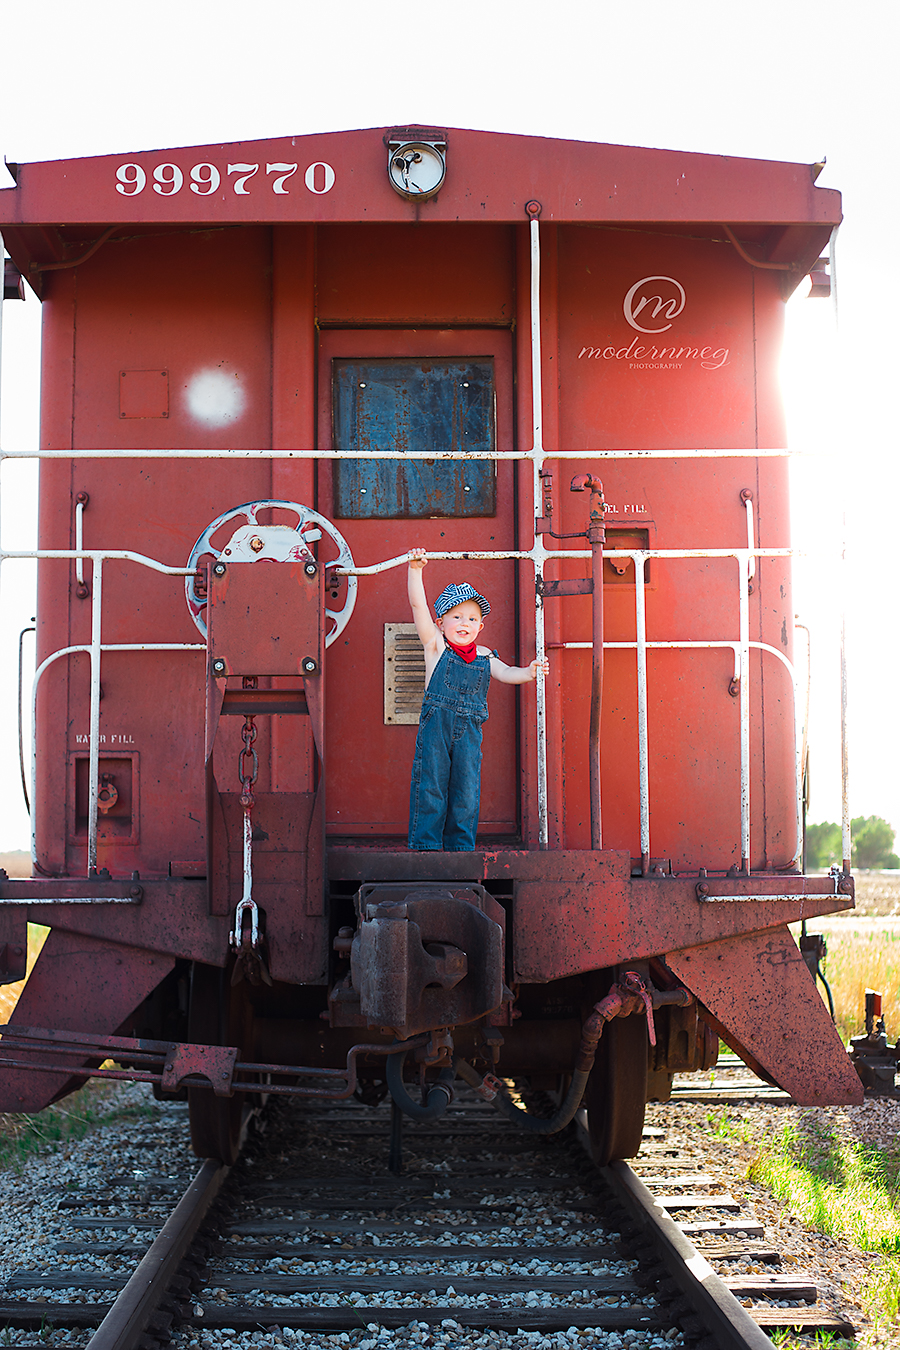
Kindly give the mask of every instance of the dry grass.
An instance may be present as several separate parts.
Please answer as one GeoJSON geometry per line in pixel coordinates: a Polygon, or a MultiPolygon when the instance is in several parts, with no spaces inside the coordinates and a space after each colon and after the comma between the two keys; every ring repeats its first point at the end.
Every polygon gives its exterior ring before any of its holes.
{"type": "Polygon", "coordinates": [[[900,916],[900,872],[858,871],[853,873],[856,886],[856,913],[865,916],[900,916]]]}
{"type": "Polygon", "coordinates": [[[0,865],[7,873],[10,878],[30,878],[32,874],[32,866],[30,853],[20,850],[0,854],[0,865]]]}
{"type": "Polygon", "coordinates": [[[828,955],[824,964],[824,974],[831,988],[835,1004],[835,1020],[844,1040],[864,1029],[865,990],[869,988],[881,992],[883,997],[882,1006],[889,1041],[893,1042],[900,1034],[900,934],[897,930],[857,931],[849,929],[828,932],[828,955]]]}
{"type": "MultiPolygon", "coordinates": [[[[15,983],[0,986],[0,1024],[7,1023],[25,983],[25,979],[15,983]]],[[[27,977],[36,962],[37,957],[50,930],[45,927],[29,924],[28,929],[27,977]]]]}
{"type": "Polygon", "coordinates": [[[58,1103],[32,1115],[0,1113],[0,1170],[20,1170],[31,1155],[42,1149],[64,1148],[80,1139],[96,1126],[126,1120],[137,1120],[156,1117],[158,1108],[146,1100],[124,1092],[122,1084],[105,1080],[93,1080],[67,1097],[64,1103],[58,1103]]]}

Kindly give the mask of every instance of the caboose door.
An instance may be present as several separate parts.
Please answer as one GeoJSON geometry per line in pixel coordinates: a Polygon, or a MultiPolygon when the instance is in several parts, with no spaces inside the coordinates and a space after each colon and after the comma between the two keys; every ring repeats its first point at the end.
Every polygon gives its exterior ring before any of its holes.
{"type": "MultiPolygon", "coordinates": [[[[508,453],[513,447],[512,335],[506,330],[328,330],[321,335],[319,370],[319,447],[346,451],[347,459],[318,461],[318,507],[346,536],[359,567],[382,562],[420,546],[434,552],[503,551],[516,549],[514,461],[368,460],[364,451],[461,450],[508,453]]],[[[414,751],[421,677],[414,675],[422,654],[407,601],[405,565],[362,579],[354,619],[328,653],[326,672],[327,762],[326,773],[329,834],[343,836],[406,835],[410,770],[414,751]],[[403,698],[396,698],[395,673],[400,667],[403,698]]],[[[520,811],[515,689],[494,683],[485,738],[479,835],[511,837],[518,832],[520,811]]],[[[510,664],[517,664],[515,561],[507,560],[432,560],[424,571],[425,588],[431,602],[449,582],[466,580],[489,599],[492,608],[480,640],[510,664]]]]}

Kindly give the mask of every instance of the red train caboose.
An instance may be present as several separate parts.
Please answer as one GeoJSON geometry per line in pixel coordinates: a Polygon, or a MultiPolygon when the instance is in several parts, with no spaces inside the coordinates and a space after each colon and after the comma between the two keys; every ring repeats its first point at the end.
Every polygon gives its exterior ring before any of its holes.
{"type": "Polygon", "coordinates": [[[410,126],[23,166],[0,201],[4,243],[44,305],[33,880],[2,883],[0,943],[7,981],[21,977],[26,918],[52,928],[0,1047],[0,1110],[37,1111],[111,1057],[165,1095],[188,1091],[196,1151],[232,1159],[249,1109],[268,1091],[369,1099],[389,1089],[403,1110],[435,1118],[457,1073],[490,1095],[495,1073],[556,1091],[555,1129],[585,1100],[598,1159],[635,1152],[647,1098],[666,1095],[673,1071],[714,1063],[718,1035],[804,1103],[859,1101],[862,1090],[786,924],[853,905],[849,868],[825,881],[801,876],[784,427],[775,372],[785,298],[816,261],[840,215],[838,193],[815,188],[810,166],[410,126]],[[548,652],[549,678],[491,692],[478,846],[473,853],[411,853],[405,846],[408,783],[424,676],[402,572],[412,544],[429,549],[429,593],[462,578],[490,598],[489,641],[511,665],[548,652]]]}

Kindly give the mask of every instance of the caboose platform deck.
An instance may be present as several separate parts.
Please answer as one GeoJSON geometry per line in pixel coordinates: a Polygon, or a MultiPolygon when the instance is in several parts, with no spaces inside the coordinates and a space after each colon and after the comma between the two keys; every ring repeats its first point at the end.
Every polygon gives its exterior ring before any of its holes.
{"type": "Polygon", "coordinates": [[[844,908],[851,891],[835,887],[833,878],[807,877],[781,869],[755,870],[748,875],[735,868],[705,868],[695,873],[673,872],[667,859],[652,859],[649,876],[641,876],[641,858],[632,858],[624,850],[529,849],[519,840],[487,841],[472,852],[412,851],[398,837],[381,837],[363,841],[356,839],[330,839],[327,847],[328,875],[331,880],[488,880],[517,879],[521,880],[594,878],[602,874],[605,879],[677,882],[695,884],[698,878],[715,882],[714,890],[727,894],[772,898],[785,892],[818,898],[834,890],[835,908],[844,908]]]}

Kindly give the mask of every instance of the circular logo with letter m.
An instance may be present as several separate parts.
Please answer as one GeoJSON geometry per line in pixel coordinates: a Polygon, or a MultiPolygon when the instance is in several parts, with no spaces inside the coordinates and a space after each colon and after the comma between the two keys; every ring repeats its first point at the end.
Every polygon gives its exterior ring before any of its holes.
{"type": "Polygon", "coordinates": [[[630,326],[640,332],[650,334],[666,332],[672,326],[672,322],[684,309],[686,297],[683,286],[674,278],[663,276],[650,276],[641,279],[633,284],[624,298],[623,309],[625,317],[630,326]]]}

